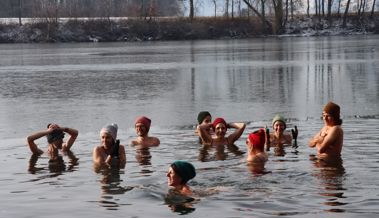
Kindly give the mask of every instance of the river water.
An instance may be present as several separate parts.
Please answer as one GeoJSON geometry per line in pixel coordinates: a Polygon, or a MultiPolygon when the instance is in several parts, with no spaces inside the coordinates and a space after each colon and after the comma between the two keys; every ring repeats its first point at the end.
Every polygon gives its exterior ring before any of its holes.
{"type": "MultiPolygon", "coordinates": [[[[0,217],[175,217],[179,215],[192,217],[379,217],[379,191],[379,150],[379,36],[361,36],[202,41],[68,44],[0,44],[0,160],[2,164],[0,171],[0,217]],[[242,153],[246,151],[245,141],[248,133],[266,125],[270,126],[273,115],[280,113],[288,119],[288,127],[299,126],[298,149],[289,147],[280,152],[270,151],[264,173],[254,173],[244,162],[246,155],[232,150],[203,152],[194,133],[197,113],[203,110],[209,110],[214,117],[223,117],[228,121],[242,121],[247,123],[246,131],[236,143],[242,153]],[[140,153],[128,146],[126,169],[97,171],[93,169],[91,153],[94,146],[100,144],[99,131],[106,123],[117,123],[119,127],[118,138],[126,145],[134,136],[134,118],[144,114],[152,119],[150,134],[160,138],[161,146],[140,153]],[[314,160],[315,150],[308,147],[307,140],[323,126],[321,118],[322,108],[329,100],[340,104],[345,135],[341,162],[335,166],[325,166],[314,160]],[[51,122],[78,129],[80,134],[69,155],[63,155],[64,165],[57,167],[50,165],[47,156],[32,157],[24,139],[30,134],[43,129],[51,122]],[[168,189],[165,174],[171,162],[180,159],[189,160],[197,168],[197,175],[189,184],[195,192],[195,201],[182,203],[182,199],[167,199],[168,189]]],[[[46,139],[36,141],[43,150],[47,149],[46,139]]]]}

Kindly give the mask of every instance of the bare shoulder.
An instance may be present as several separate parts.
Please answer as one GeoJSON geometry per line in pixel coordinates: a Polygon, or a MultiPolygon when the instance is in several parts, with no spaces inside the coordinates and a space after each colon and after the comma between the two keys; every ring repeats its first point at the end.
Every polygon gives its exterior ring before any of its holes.
{"type": "Polygon", "coordinates": [[[102,150],[102,146],[98,145],[99,146],[95,146],[93,150],[93,152],[100,152],[102,150]]]}
{"type": "Polygon", "coordinates": [[[343,130],[341,126],[339,125],[335,125],[337,126],[330,127],[329,131],[330,131],[331,134],[343,134],[343,130]]]}

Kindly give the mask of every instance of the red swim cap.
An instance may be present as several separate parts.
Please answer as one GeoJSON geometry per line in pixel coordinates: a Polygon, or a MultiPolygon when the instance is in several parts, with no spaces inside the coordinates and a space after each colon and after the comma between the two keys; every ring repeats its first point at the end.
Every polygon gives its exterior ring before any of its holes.
{"type": "Polygon", "coordinates": [[[222,118],[216,118],[212,124],[214,129],[215,127],[216,129],[216,126],[220,123],[224,124],[226,128],[227,126],[227,125],[226,121],[222,118]]]}
{"type": "Polygon", "coordinates": [[[265,130],[261,128],[259,130],[249,134],[248,138],[250,142],[253,146],[255,148],[258,150],[262,151],[264,150],[265,138],[265,130]]]}
{"type": "Polygon", "coordinates": [[[147,129],[147,131],[149,131],[151,123],[151,120],[148,118],[144,116],[140,116],[142,117],[138,117],[135,122],[135,126],[137,123],[142,123],[147,129]]]}

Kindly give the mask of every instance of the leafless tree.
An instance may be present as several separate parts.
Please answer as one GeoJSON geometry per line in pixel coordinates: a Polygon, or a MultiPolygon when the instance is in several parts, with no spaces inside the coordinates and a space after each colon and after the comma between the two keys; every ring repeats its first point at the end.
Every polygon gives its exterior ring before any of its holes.
{"type": "Polygon", "coordinates": [[[346,27],[347,18],[350,4],[351,0],[347,0],[347,4],[346,4],[343,20],[343,22],[342,26],[345,27],[346,27]]]}
{"type": "Polygon", "coordinates": [[[370,17],[373,18],[375,10],[375,6],[376,0],[373,0],[371,13],[370,17]]]}
{"type": "Polygon", "coordinates": [[[218,0],[210,0],[214,7],[214,17],[218,16],[217,15],[217,10],[218,0]]]}

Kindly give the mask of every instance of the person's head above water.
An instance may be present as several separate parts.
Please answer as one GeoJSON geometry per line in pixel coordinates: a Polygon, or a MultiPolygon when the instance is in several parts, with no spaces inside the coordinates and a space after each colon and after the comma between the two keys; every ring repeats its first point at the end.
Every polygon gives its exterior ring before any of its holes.
{"type": "MultiPolygon", "coordinates": [[[[46,136],[47,138],[48,143],[51,144],[58,140],[62,140],[64,137],[64,132],[62,130],[58,129],[54,129],[53,131],[46,136]]],[[[48,127],[49,129],[49,124],[48,127]]]]}
{"type": "Polygon", "coordinates": [[[336,104],[332,102],[328,102],[324,107],[323,112],[332,117],[334,121],[337,125],[341,125],[342,124],[342,120],[340,118],[340,109],[339,105],[336,104]]]}
{"type": "Polygon", "coordinates": [[[205,119],[207,119],[207,122],[208,120],[210,124],[211,120],[211,114],[207,111],[203,111],[199,112],[197,119],[198,120],[198,124],[202,124],[205,119]]]}
{"type": "Polygon", "coordinates": [[[220,124],[220,123],[225,125],[226,128],[227,126],[227,125],[226,121],[222,118],[217,118],[213,121],[212,125],[215,130],[218,124],[220,124]]]}
{"type": "Polygon", "coordinates": [[[117,138],[118,125],[114,123],[113,124],[107,125],[102,128],[100,132],[100,136],[101,138],[104,133],[105,135],[105,133],[110,135],[113,138],[114,142],[117,138]]]}
{"type": "Polygon", "coordinates": [[[135,126],[138,126],[136,125],[141,124],[145,126],[147,132],[149,131],[151,124],[151,119],[148,118],[144,116],[142,116],[138,117],[135,121],[135,126]]]}
{"type": "Polygon", "coordinates": [[[248,135],[248,141],[249,141],[251,146],[253,146],[253,148],[260,151],[264,151],[265,139],[265,131],[264,129],[260,129],[258,130],[253,132],[248,135]]]}
{"type": "Polygon", "coordinates": [[[171,167],[175,172],[181,179],[181,184],[185,184],[196,176],[196,172],[194,166],[190,163],[186,161],[185,161],[177,160],[179,161],[174,161],[171,165],[171,167]]]}
{"type": "Polygon", "coordinates": [[[286,119],[284,117],[279,114],[275,115],[275,116],[272,121],[272,126],[274,129],[275,123],[280,122],[284,125],[284,129],[282,130],[286,129],[286,121],[285,123],[286,119]]]}

